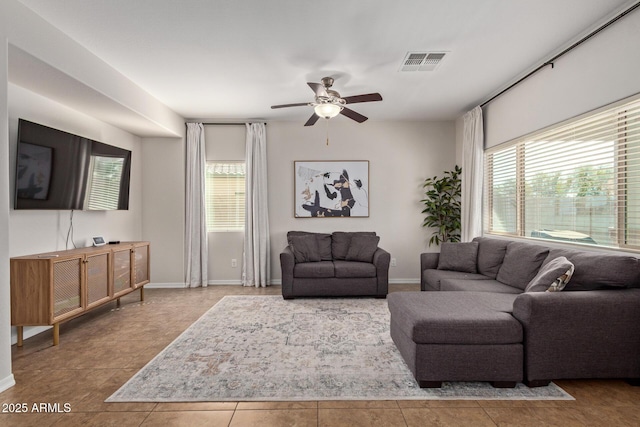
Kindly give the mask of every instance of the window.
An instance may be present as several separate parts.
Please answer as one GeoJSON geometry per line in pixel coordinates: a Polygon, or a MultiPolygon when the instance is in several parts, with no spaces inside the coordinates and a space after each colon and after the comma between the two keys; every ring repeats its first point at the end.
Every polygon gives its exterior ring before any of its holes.
{"type": "Polygon", "coordinates": [[[511,143],[485,151],[485,204],[484,227],[486,233],[522,236],[640,250],[640,99],[619,104],[520,139],[511,143]]]}
{"type": "Polygon", "coordinates": [[[206,190],[205,195],[207,227],[208,231],[243,231],[245,218],[245,162],[207,162],[205,181],[206,190]]]}

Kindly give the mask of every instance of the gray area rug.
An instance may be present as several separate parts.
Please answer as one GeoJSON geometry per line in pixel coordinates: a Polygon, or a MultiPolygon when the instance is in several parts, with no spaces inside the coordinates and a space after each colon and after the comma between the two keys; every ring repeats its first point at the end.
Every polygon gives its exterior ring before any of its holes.
{"type": "Polygon", "coordinates": [[[389,315],[386,300],[374,299],[300,299],[284,301],[281,296],[226,296],[199,319],[109,398],[108,402],[276,401],[461,399],[540,400],[573,400],[571,396],[555,384],[531,389],[522,384],[513,389],[495,389],[488,383],[472,382],[444,383],[442,389],[420,389],[389,336],[389,315]]]}

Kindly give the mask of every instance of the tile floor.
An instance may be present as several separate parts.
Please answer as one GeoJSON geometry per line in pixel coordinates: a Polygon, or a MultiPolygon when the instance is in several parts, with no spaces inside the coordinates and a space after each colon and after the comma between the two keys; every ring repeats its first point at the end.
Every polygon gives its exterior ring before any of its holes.
{"type": "MultiPolygon", "coordinates": [[[[224,296],[233,294],[264,295],[280,294],[280,287],[259,289],[236,286],[212,286],[204,289],[146,289],[144,303],[140,303],[137,291],[123,298],[120,309],[110,303],[86,315],[61,325],[60,346],[52,347],[50,331],[26,340],[23,348],[12,347],[12,360],[16,386],[0,394],[0,426],[164,426],[377,426],[539,426],[543,425],[572,426],[640,426],[640,387],[633,387],[622,381],[605,380],[558,381],[559,385],[575,397],[576,401],[369,401],[168,403],[103,403],[108,397],[201,315],[224,296]],[[28,413],[7,413],[23,403],[27,403],[28,413]],[[34,410],[33,404],[45,403],[41,413],[34,410]]],[[[390,285],[391,291],[418,290],[418,285],[390,285]]]]}

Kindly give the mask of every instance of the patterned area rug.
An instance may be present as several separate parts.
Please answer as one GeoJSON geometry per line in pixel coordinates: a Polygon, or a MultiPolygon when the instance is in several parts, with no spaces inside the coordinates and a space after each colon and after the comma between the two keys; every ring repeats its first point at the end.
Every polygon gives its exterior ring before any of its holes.
{"type": "Polygon", "coordinates": [[[495,389],[488,383],[444,383],[442,389],[420,389],[389,336],[389,315],[386,300],[374,299],[298,299],[285,301],[279,296],[226,296],[206,313],[109,398],[107,402],[253,401],[352,400],[485,399],[540,399],[570,400],[574,399],[553,383],[548,386],[530,389],[522,384],[513,389],[495,389]]]}

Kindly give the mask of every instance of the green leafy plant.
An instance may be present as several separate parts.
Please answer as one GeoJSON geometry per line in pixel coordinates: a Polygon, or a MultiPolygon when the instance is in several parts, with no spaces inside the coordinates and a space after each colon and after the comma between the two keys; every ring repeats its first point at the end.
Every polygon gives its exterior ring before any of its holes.
{"type": "Polygon", "coordinates": [[[426,190],[425,195],[425,199],[421,200],[425,207],[422,213],[426,215],[422,225],[424,227],[435,228],[429,241],[429,247],[433,244],[439,244],[443,242],[460,242],[461,214],[461,181],[460,177],[462,170],[457,164],[453,171],[445,171],[443,177],[439,178],[436,176],[426,179],[423,186],[426,190]]]}

